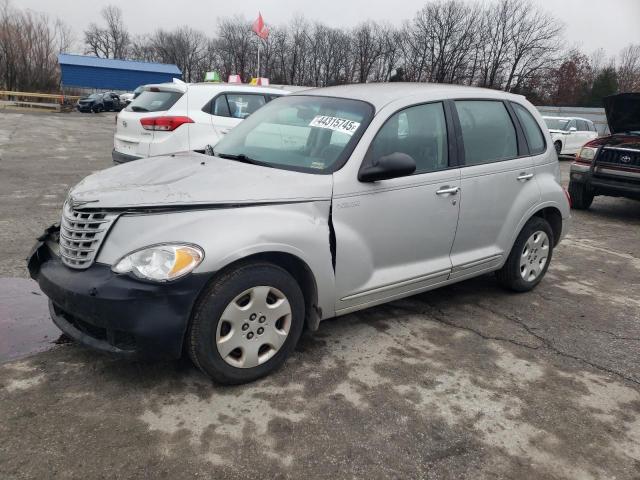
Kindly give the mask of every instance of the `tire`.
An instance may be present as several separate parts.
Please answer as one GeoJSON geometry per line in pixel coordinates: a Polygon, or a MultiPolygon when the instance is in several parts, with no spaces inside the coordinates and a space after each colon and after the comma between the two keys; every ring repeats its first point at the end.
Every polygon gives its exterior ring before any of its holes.
{"type": "Polygon", "coordinates": [[[543,278],[548,268],[552,258],[554,237],[553,232],[548,222],[540,217],[532,217],[524,226],[517,238],[506,262],[502,268],[495,273],[499,282],[503,287],[516,292],[524,292],[532,290],[543,278]],[[543,258],[545,263],[541,264],[543,258]],[[535,276],[531,275],[536,272],[535,276]]]}
{"type": "Polygon", "coordinates": [[[581,183],[570,181],[568,189],[571,199],[571,204],[573,209],[580,210],[587,210],[591,205],[594,199],[594,195],[592,191],[583,183],[581,183]]]}
{"type": "Polygon", "coordinates": [[[557,154],[559,157],[561,154],[562,148],[562,144],[560,141],[556,141],[555,143],[554,141],[554,147],[557,154]]]}
{"type": "Polygon", "coordinates": [[[194,310],[187,335],[187,350],[194,364],[217,383],[230,385],[250,382],[267,375],[281,366],[295,347],[303,330],[305,311],[304,297],[295,279],[285,270],[273,264],[260,262],[241,265],[228,272],[222,274],[211,283],[202,294],[194,310]],[[291,314],[280,315],[288,309],[291,314]],[[276,342],[282,342],[276,349],[276,342]],[[272,344],[264,343],[272,340],[272,344]]]}

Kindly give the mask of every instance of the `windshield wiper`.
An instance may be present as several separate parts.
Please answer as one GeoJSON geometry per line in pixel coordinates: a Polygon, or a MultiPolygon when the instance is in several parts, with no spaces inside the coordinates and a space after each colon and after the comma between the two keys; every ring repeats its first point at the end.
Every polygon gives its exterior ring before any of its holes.
{"type": "Polygon", "coordinates": [[[244,163],[262,166],[270,166],[270,165],[251,158],[244,154],[230,154],[224,153],[214,152],[215,156],[220,157],[218,158],[228,159],[244,163]]]}
{"type": "Polygon", "coordinates": [[[131,106],[130,109],[136,112],[148,112],[149,110],[143,107],[135,106],[131,106]]]}

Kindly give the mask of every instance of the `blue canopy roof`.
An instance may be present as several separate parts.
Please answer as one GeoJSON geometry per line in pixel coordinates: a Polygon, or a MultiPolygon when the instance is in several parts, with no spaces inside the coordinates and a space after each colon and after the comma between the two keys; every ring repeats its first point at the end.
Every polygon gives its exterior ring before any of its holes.
{"type": "Polygon", "coordinates": [[[134,61],[125,60],[105,59],[96,57],[70,54],[59,54],[58,58],[60,65],[69,65],[111,69],[128,70],[161,73],[176,75],[181,75],[181,70],[174,64],[168,64],[134,61]]]}

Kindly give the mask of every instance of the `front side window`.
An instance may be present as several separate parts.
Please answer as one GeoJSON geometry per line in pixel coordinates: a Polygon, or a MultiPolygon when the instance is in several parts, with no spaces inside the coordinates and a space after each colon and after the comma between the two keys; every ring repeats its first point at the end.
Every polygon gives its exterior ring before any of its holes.
{"type": "Polygon", "coordinates": [[[407,154],[415,160],[416,164],[415,174],[424,173],[448,168],[448,146],[446,122],[442,103],[434,103],[410,107],[396,113],[389,118],[378,132],[371,145],[367,155],[374,159],[398,152],[407,154]]]}
{"type": "Polygon", "coordinates": [[[470,165],[489,163],[518,157],[517,138],[515,129],[505,105],[500,101],[484,100],[465,100],[455,102],[462,131],[463,142],[465,151],[465,164],[470,165]]]}
{"type": "Polygon", "coordinates": [[[341,167],[347,159],[369,122],[373,114],[373,108],[366,102],[354,100],[316,96],[297,95],[283,97],[268,103],[229,132],[215,147],[215,155],[231,159],[240,159],[277,168],[291,169],[313,173],[330,173],[341,167]]]}
{"type": "Polygon", "coordinates": [[[537,154],[545,152],[545,142],[544,137],[536,120],[526,108],[516,103],[512,103],[512,105],[525,134],[529,148],[530,154],[537,154]]]}
{"type": "Polygon", "coordinates": [[[577,120],[577,130],[580,131],[589,131],[588,125],[586,121],[582,120],[577,120]]]}

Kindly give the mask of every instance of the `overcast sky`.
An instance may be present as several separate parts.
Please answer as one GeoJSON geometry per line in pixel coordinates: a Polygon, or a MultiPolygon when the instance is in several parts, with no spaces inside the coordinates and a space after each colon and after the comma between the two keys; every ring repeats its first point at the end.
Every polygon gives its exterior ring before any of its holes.
{"type": "MultiPolygon", "coordinates": [[[[260,10],[266,23],[278,24],[287,22],[294,14],[301,14],[311,20],[317,20],[333,26],[352,26],[364,20],[387,21],[397,25],[410,18],[425,4],[425,0],[214,0],[93,0],[89,1],[69,0],[11,0],[14,6],[40,11],[61,18],[74,28],[77,41],[82,41],[82,29],[91,21],[100,22],[99,12],[102,7],[109,4],[115,4],[123,10],[128,28],[133,33],[148,33],[160,27],[168,29],[184,24],[211,34],[215,33],[217,17],[240,15],[253,20],[260,10]]],[[[608,55],[615,55],[629,43],[640,43],[640,0],[532,0],[564,22],[566,45],[580,47],[588,54],[599,48],[604,48],[608,55]]]]}

